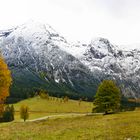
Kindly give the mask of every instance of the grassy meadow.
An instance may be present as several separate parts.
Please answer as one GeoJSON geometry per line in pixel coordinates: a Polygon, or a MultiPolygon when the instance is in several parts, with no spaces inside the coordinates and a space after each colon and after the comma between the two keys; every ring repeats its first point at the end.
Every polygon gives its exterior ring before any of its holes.
{"type": "Polygon", "coordinates": [[[2,123],[0,126],[0,139],[3,140],[20,140],[18,139],[25,140],[140,140],[140,111],[133,111],[129,112],[125,112],[116,114],[108,115],[98,115],[69,118],[62,118],[50,119],[41,121],[33,122],[20,122],[2,123]]]}
{"type": "Polygon", "coordinates": [[[19,110],[21,105],[28,105],[30,109],[30,120],[50,115],[59,114],[68,114],[73,112],[78,113],[84,113],[91,112],[93,105],[91,102],[82,101],[79,106],[79,101],[71,100],[67,102],[63,102],[59,99],[54,97],[49,100],[43,99],[38,97],[34,97],[26,100],[24,100],[15,104],[14,105],[16,111],[15,120],[12,122],[4,123],[0,123],[0,140],[140,140],[140,110],[138,107],[135,111],[123,112],[115,114],[104,115],[98,114],[94,114],[83,116],[60,116],[46,119],[38,121],[30,121],[24,122],[20,118],[19,114],[19,110]]]}
{"type": "Polygon", "coordinates": [[[38,96],[37,97],[26,99],[28,100],[24,100],[15,104],[14,105],[16,113],[15,118],[17,120],[21,119],[20,118],[19,111],[21,106],[23,105],[27,105],[29,107],[30,115],[29,119],[33,119],[46,116],[49,115],[59,114],[70,113],[86,113],[91,112],[93,107],[93,103],[92,102],[88,102],[82,101],[79,106],[79,101],[69,99],[69,101],[64,103],[65,102],[62,102],[60,98],[51,97],[51,99],[47,100],[48,99],[43,99],[38,96]]]}

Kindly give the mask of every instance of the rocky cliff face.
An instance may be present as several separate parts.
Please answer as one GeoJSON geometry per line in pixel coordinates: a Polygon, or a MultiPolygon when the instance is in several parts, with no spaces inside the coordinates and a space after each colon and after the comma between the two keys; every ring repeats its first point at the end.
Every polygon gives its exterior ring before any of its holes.
{"type": "Polygon", "coordinates": [[[84,96],[93,97],[96,91],[98,84],[104,79],[112,79],[116,80],[118,84],[122,89],[123,95],[130,97],[140,97],[139,91],[140,89],[140,75],[140,51],[136,50],[126,51],[119,49],[119,47],[111,44],[107,39],[102,38],[98,38],[93,40],[88,44],[76,43],[78,44],[71,44],[67,42],[65,38],[61,36],[54,30],[48,25],[34,22],[29,22],[14,29],[0,32],[0,45],[1,51],[8,65],[12,72],[13,78],[12,95],[18,92],[18,97],[20,97],[21,93],[26,93],[31,92],[38,89],[43,88],[55,94],[59,95],[63,93],[68,94],[72,96],[84,96]]]}

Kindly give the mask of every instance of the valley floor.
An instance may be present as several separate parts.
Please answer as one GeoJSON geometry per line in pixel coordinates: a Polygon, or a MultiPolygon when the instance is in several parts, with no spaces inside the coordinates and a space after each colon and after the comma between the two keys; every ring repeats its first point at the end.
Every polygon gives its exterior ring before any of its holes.
{"type": "Polygon", "coordinates": [[[105,115],[81,116],[65,118],[65,117],[61,118],[57,117],[58,118],[44,120],[33,122],[18,122],[4,123],[0,124],[0,140],[53,140],[140,140],[140,111],[133,111],[129,112],[125,112],[116,114],[109,115],[105,115]]]}

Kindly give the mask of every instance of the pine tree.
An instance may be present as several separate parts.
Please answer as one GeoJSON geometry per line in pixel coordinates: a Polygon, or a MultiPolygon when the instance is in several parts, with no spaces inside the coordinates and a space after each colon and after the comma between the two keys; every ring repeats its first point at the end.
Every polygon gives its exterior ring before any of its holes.
{"type": "Polygon", "coordinates": [[[95,110],[98,112],[105,112],[106,115],[109,111],[113,112],[118,110],[120,106],[121,97],[120,92],[120,90],[112,80],[104,80],[99,86],[97,92],[95,96],[95,98],[94,103],[95,107],[94,111],[95,110]]]}

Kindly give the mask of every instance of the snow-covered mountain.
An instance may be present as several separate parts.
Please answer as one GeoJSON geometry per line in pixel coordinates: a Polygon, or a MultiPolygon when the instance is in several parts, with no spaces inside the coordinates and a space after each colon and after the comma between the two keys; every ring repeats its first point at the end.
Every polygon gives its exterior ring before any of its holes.
{"type": "Polygon", "coordinates": [[[75,97],[84,96],[93,97],[96,91],[98,84],[104,79],[112,79],[116,80],[118,84],[122,89],[123,94],[128,97],[140,97],[139,91],[140,89],[140,51],[136,49],[128,51],[121,49],[117,46],[113,45],[106,39],[102,38],[98,38],[94,39],[88,44],[78,43],[80,42],[74,44],[67,42],[67,40],[56,32],[53,28],[46,24],[37,23],[32,21],[17,27],[11,30],[4,31],[0,31],[0,45],[1,51],[8,65],[12,72],[13,78],[12,95],[16,96],[20,97],[21,93],[25,93],[32,92],[41,88],[47,89],[50,93],[59,95],[64,94],[68,94],[75,97]],[[18,92],[20,94],[14,94],[18,92]]]}

